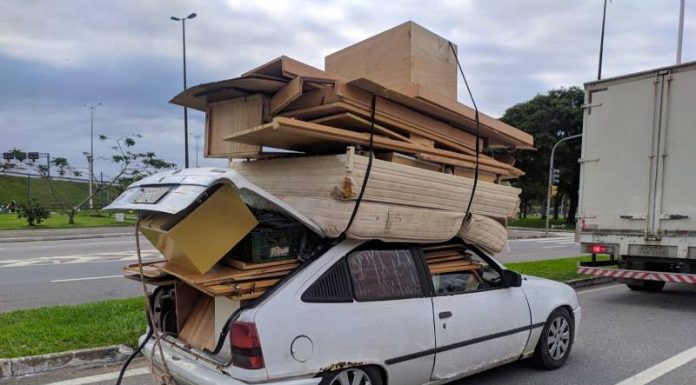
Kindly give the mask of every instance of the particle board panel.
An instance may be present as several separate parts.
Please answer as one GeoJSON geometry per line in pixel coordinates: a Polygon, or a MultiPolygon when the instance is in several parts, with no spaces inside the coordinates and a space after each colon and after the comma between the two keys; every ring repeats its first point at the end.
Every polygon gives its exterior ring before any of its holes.
{"type": "Polygon", "coordinates": [[[236,132],[263,124],[265,99],[261,94],[209,104],[206,115],[206,127],[204,145],[205,157],[247,157],[251,154],[259,154],[261,150],[260,146],[224,141],[225,137],[236,132]]]}
{"type": "MultiPolygon", "coordinates": [[[[314,123],[361,132],[371,132],[371,121],[362,118],[354,114],[347,112],[326,116],[311,121],[314,123]]],[[[414,141],[407,136],[398,133],[391,129],[375,124],[374,126],[375,132],[387,137],[404,141],[405,142],[414,143],[414,141]]]]}
{"type": "Polygon", "coordinates": [[[390,88],[394,88],[415,83],[427,85],[441,91],[446,97],[457,100],[457,77],[456,62],[447,40],[413,22],[409,21],[379,34],[329,55],[325,59],[325,68],[329,72],[350,80],[364,77],[390,88]]]}
{"type": "Polygon", "coordinates": [[[204,349],[213,350],[215,346],[215,302],[214,298],[204,295],[197,297],[194,305],[184,323],[178,337],[193,347],[201,350],[204,349]]]}
{"type": "Polygon", "coordinates": [[[269,109],[271,114],[276,114],[282,110],[295,100],[302,96],[303,88],[303,83],[302,78],[295,78],[271,97],[269,104],[269,109]]]}

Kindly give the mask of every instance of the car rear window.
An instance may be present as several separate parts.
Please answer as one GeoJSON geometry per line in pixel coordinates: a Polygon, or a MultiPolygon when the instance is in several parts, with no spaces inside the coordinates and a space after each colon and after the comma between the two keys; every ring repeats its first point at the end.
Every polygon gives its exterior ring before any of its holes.
{"type": "Polygon", "coordinates": [[[355,299],[359,301],[398,299],[417,297],[422,295],[422,288],[419,273],[410,250],[364,250],[351,253],[347,259],[352,280],[355,299]]]}

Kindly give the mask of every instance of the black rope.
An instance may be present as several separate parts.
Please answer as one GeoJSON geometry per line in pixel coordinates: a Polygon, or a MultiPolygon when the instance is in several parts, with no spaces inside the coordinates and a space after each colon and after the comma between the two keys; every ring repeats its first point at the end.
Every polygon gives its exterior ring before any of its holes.
{"type": "Polygon", "coordinates": [[[475,173],[473,186],[466,212],[467,217],[469,214],[477,187],[479,176],[479,167],[480,145],[480,126],[479,111],[465,75],[460,63],[456,52],[452,43],[448,42],[450,48],[455,58],[457,66],[462,77],[474,108],[475,109],[476,131],[476,141],[475,146],[476,156],[475,173]]]}
{"type": "Polygon", "coordinates": [[[339,237],[339,239],[344,239],[346,233],[351,226],[356,216],[362,200],[371,171],[374,156],[373,151],[373,142],[375,123],[376,101],[376,95],[372,94],[371,111],[371,124],[368,149],[369,153],[368,163],[361,189],[347,226],[346,227],[339,237]]]}

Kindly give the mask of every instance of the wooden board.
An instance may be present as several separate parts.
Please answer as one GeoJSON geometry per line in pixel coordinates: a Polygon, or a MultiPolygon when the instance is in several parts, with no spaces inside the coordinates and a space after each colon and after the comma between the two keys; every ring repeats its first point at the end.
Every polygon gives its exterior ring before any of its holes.
{"type": "Polygon", "coordinates": [[[389,152],[385,153],[378,153],[374,155],[378,159],[410,166],[432,171],[439,172],[443,171],[443,166],[439,164],[431,162],[421,160],[410,156],[395,152],[389,152]]]}
{"type": "Polygon", "coordinates": [[[264,278],[271,276],[282,276],[295,268],[300,264],[286,264],[278,266],[273,266],[249,270],[241,270],[219,264],[216,265],[205,274],[200,274],[169,263],[164,263],[160,268],[172,275],[173,275],[190,284],[205,286],[227,282],[234,282],[264,278]]]}
{"type": "Polygon", "coordinates": [[[215,327],[214,298],[206,296],[198,297],[181,330],[178,337],[193,347],[201,350],[204,349],[213,350],[215,346],[215,327]]]}
{"type": "Polygon", "coordinates": [[[262,95],[246,96],[208,105],[206,116],[206,125],[204,145],[204,153],[206,157],[239,157],[244,158],[257,155],[261,150],[260,146],[225,141],[224,138],[229,135],[242,130],[257,126],[263,123],[265,99],[262,95]]]}
{"type": "MultiPolygon", "coordinates": [[[[370,140],[370,135],[338,128],[282,117],[275,117],[271,123],[266,124],[236,132],[225,137],[225,140],[251,144],[259,146],[266,146],[304,152],[312,152],[317,144],[338,143],[368,145],[370,140]]],[[[471,167],[475,167],[475,156],[408,143],[375,134],[373,141],[374,147],[408,153],[435,155],[440,157],[443,163],[450,159],[460,163],[465,163],[471,167]]],[[[506,175],[512,172],[513,167],[481,154],[479,161],[481,170],[502,175],[506,175]]]]}
{"type": "Polygon", "coordinates": [[[220,262],[233,267],[240,270],[252,270],[262,268],[278,266],[291,265],[297,266],[297,259],[288,259],[258,263],[245,262],[237,259],[231,259],[223,258],[220,262]]]}
{"type": "Polygon", "coordinates": [[[409,21],[379,34],[329,55],[325,59],[326,70],[349,80],[365,77],[391,88],[406,86],[415,83],[426,85],[439,90],[447,97],[456,100],[457,96],[457,75],[456,62],[447,40],[433,33],[413,22],[409,21]]]}
{"type": "MultiPolygon", "coordinates": [[[[371,128],[371,122],[358,116],[348,112],[335,114],[312,120],[315,123],[335,127],[348,129],[353,131],[366,132],[370,132],[371,128]]],[[[375,132],[390,138],[401,140],[405,142],[416,143],[408,137],[375,123],[375,132]]]]}
{"type": "Polygon", "coordinates": [[[295,78],[271,97],[269,104],[269,110],[271,114],[277,114],[291,103],[302,95],[303,89],[303,83],[302,78],[295,78]]]}

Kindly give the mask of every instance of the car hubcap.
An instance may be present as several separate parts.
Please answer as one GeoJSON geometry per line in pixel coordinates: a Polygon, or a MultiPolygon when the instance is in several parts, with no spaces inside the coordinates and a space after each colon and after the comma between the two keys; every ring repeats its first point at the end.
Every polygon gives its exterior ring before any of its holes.
{"type": "Polygon", "coordinates": [[[357,369],[347,369],[338,374],[333,380],[330,385],[371,385],[369,377],[363,370],[355,368],[357,369]]]}
{"type": "Polygon", "coordinates": [[[552,321],[548,331],[547,340],[547,349],[552,359],[559,360],[564,357],[568,349],[570,338],[570,329],[569,324],[565,317],[559,316],[552,321]]]}

